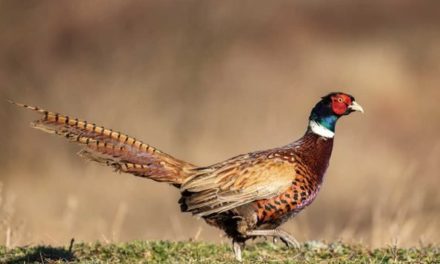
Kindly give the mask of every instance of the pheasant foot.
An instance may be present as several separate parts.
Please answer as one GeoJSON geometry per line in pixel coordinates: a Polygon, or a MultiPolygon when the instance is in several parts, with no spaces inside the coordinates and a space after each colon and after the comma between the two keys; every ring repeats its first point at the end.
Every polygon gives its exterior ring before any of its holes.
{"type": "Polygon", "coordinates": [[[249,231],[245,234],[248,236],[262,236],[267,237],[265,236],[270,236],[274,237],[274,239],[278,238],[288,247],[300,248],[300,244],[292,235],[285,231],[280,229],[270,229],[268,230],[255,230],[249,231]]]}

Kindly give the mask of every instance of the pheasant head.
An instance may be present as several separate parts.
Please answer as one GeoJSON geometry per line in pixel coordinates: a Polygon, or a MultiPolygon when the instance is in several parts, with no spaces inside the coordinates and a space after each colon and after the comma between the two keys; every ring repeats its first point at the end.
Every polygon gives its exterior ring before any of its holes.
{"type": "Polygon", "coordinates": [[[318,102],[312,110],[309,119],[309,129],[314,133],[327,138],[333,138],[335,131],[335,126],[338,119],[342,116],[347,115],[355,111],[364,112],[363,108],[356,102],[354,97],[348,94],[340,92],[334,92],[322,97],[321,101],[318,102]]]}

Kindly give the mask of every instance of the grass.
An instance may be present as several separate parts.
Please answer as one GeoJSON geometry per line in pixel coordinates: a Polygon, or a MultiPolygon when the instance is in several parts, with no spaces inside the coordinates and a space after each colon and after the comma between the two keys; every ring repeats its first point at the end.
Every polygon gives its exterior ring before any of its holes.
{"type": "MultiPolygon", "coordinates": [[[[138,241],[129,243],[109,244],[95,243],[91,244],[79,243],[66,248],[46,246],[20,247],[10,249],[0,246],[0,263],[209,263],[209,264],[234,262],[233,253],[228,244],[214,244],[199,242],[138,241]]],[[[361,245],[351,245],[339,243],[326,244],[314,241],[305,243],[298,249],[287,249],[281,244],[274,244],[266,242],[247,246],[243,255],[244,263],[440,263],[440,247],[426,246],[416,248],[402,248],[390,247],[378,249],[369,249],[361,245]]]]}

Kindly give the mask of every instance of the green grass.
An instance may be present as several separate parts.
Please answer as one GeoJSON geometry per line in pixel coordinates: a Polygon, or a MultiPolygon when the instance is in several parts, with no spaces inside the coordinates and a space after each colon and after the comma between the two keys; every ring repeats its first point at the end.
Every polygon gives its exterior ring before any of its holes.
{"type": "MultiPolygon", "coordinates": [[[[213,244],[197,242],[139,241],[129,243],[113,244],[103,244],[99,243],[87,244],[83,243],[75,244],[70,248],[44,246],[20,247],[8,249],[0,245],[0,263],[122,263],[207,263],[211,264],[235,262],[229,244],[213,244]]],[[[392,247],[377,249],[369,249],[360,245],[349,245],[341,243],[326,244],[319,242],[308,242],[302,245],[300,249],[287,249],[281,244],[274,244],[265,242],[247,246],[243,255],[244,263],[440,263],[440,248],[431,246],[407,249],[392,247]]]]}

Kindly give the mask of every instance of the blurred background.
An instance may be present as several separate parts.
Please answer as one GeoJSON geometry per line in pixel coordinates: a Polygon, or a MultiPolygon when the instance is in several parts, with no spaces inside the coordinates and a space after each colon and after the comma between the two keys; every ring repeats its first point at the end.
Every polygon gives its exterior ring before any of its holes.
{"type": "Polygon", "coordinates": [[[322,95],[339,90],[353,94],[366,111],[364,115],[354,114],[338,122],[335,146],[323,188],[314,203],[283,227],[302,241],[313,240],[360,242],[374,247],[388,245],[413,246],[440,242],[440,199],[439,184],[440,156],[440,11],[439,1],[305,1],[0,1],[0,146],[0,243],[10,246],[37,244],[65,245],[71,240],[111,242],[152,239],[226,241],[221,232],[179,210],[177,190],[164,184],[113,172],[108,168],[85,162],[75,155],[79,147],[59,138],[30,129],[28,123],[38,117],[33,113],[9,105],[6,98],[78,117],[127,133],[179,158],[201,165],[208,165],[242,153],[284,145],[299,138],[305,131],[310,110],[322,95]]]}

